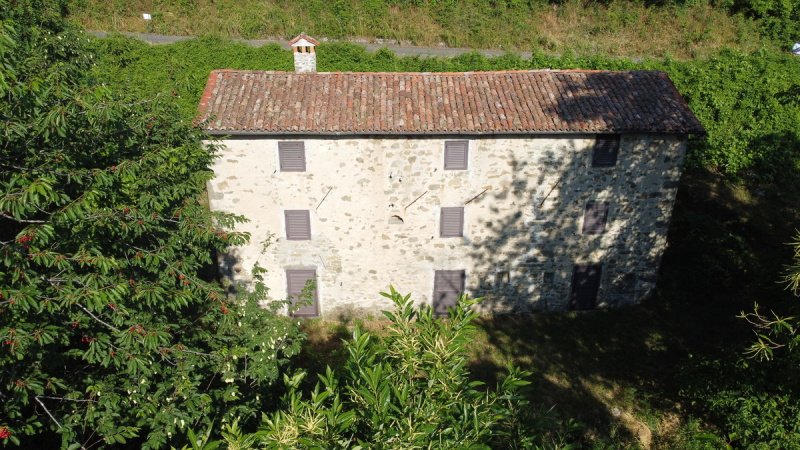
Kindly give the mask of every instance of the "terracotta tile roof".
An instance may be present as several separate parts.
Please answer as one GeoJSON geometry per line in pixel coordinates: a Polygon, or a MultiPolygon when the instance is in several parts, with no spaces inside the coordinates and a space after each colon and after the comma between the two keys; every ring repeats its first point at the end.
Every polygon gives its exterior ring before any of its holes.
{"type": "Polygon", "coordinates": [[[319,42],[315,39],[309,36],[305,33],[302,33],[297,36],[289,41],[287,45],[291,46],[303,39],[314,45],[319,45],[319,42]]]}
{"type": "Polygon", "coordinates": [[[200,105],[199,119],[211,134],[490,134],[655,132],[672,133],[704,133],[703,128],[665,73],[656,71],[554,71],[550,70],[448,73],[303,73],[227,70],[211,71],[200,105]]]}

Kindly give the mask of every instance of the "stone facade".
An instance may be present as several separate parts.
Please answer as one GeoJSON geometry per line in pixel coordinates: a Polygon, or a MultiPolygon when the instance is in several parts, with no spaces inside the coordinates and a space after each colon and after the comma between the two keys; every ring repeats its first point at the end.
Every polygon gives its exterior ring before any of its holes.
{"type": "Polygon", "coordinates": [[[252,234],[251,243],[223,259],[223,266],[236,281],[249,281],[249,270],[257,262],[268,270],[265,281],[275,299],[287,298],[286,268],[316,268],[320,314],[328,316],[351,310],[379,310],[388,308],[388,300],[377,294],[392,285],[421,303],[431,303],[435,270],[466,270],[466,292],[485,297],[482,307],[493,312],[567,309],[575,264],[603,264],[596,307],[610,307],[638,302],[654,288],[686,145],[684,134],[622,134],[616,166],[596,169],[591,164],[595,135],[565,135],[412,137],[408,136],[353,137],[240,137],[226,140],[214,168],[216,176],[208,185],[211,208],[244,215],[251,220],[239,228],[252,234]],[[278,141],[304,141],[306,169],[303,173],[279,171],[278,141]],[[287,209],[310,210],[311,240],[286,240],[283,211],[287,209]],[[455,238],[439,238],[440,207],[464,206],[464,236],[455,238]],[[609,202],[608,220],[603,234],[582,234],[585,207],[590,200],[609,202]],[[447,140],[469,140],[468,170],[444,170],[444,147],[447,140]]]}

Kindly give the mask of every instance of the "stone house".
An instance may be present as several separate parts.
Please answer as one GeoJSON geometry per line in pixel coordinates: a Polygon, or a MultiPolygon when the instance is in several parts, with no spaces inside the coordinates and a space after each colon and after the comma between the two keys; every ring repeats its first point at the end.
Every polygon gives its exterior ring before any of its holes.
{"type": "Polygon", "coordinates": [[[309,280],[314,280],[313,302],[293,312],[299,316],[330,315],[349,310],[385,310],[389,301],[377,294],[390,284],[443,314],[461,292],[484,297],[482,307],[491,312],[586,309],[637,303],[654,289],[682,167],[687,135],[705,132],[665,73],[653,71],[538,70],[452,73],[316,73],[316,41],[302,34],[293,40],[296,72],[217,70],[211,72],[200,105],[199,119],[210,134],[221,137],[222,150],[208,188],[211,208],[244,215],[251,220],[240,228],[252,234],[252,243],[223,258],[221,264],[234,280],[247,282],[254,262],[268,270],[264,279],[274,298],[295,298],[309,280]]]}

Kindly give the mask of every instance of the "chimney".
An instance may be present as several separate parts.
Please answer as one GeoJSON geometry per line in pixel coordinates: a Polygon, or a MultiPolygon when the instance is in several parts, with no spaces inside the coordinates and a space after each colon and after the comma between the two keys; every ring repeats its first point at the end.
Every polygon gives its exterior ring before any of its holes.
{"type": "Polygon", "coordinates": [[[316,72],[316,57],[315,48],[318,44],[318,41],[310,37],[303,32],[289,42],[289,44],[293,49],[295,72],[300,73],[312,73],[316,72]]]}

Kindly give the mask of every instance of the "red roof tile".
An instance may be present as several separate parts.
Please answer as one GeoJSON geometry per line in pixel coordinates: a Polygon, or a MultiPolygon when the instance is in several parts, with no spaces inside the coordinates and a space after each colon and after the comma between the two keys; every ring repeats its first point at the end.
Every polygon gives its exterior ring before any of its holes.
{"type": "Polygon", "coordinates": [[[297,36],[289,41],[288,45],[292,46],[298,42],[302,39],[304,39],[310,43],[314,45],[319,45],[319,42],[315,39],[311,37],[304,33],[302,33],[297,36]]]}
{"type": "Polygon", "coordinates": [[[310,73],[216,70],[211,72],[200,105],[199,119],[211,134],[503,134],[652,132],[675,133],[704,133],[703,128],[665,73],[656,71],[558,71],[550,70],[448,73],[310,73]]]}

